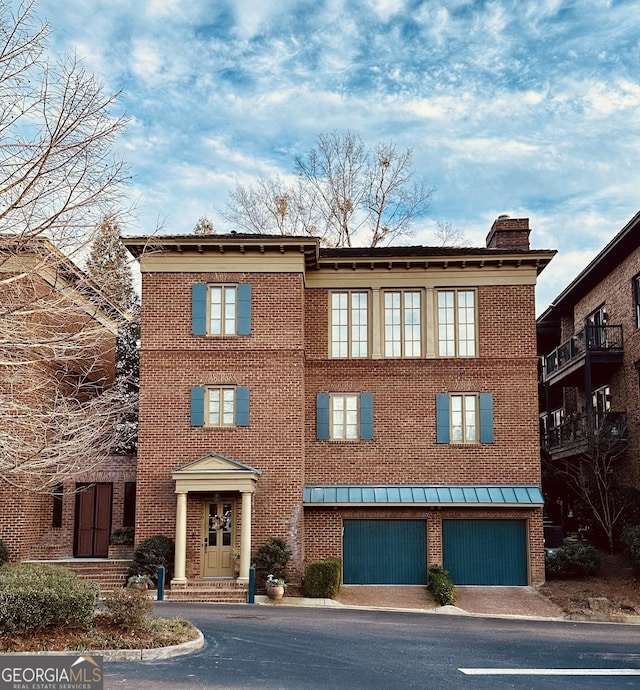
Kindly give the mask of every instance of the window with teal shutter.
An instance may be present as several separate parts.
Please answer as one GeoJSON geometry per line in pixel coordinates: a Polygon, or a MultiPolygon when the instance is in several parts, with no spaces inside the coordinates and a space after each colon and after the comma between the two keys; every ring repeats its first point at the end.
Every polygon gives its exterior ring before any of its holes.
{"type": "Polygon", "coordinates": [[[192,335],[228,336],[243,335],[250,335],[251,329],[252,289],[250,284],[229,285],[225,284],[193,284],[192,289],[192,335]]]}
{"type": "Polygon", "coordinates": [[[458,443],[494,443],[493,394],[489,393],[473,394],[459,394],[436,394],[436,442],[445,444],[458,443]],[[476,418],[479,422],[479,439],[476,430],[476,418]]]}
{"type": "Polygon", "coordinates": [[[369,440],[374,439],[373,414],[373,395],[369,393],[354,394],[328,393],[318,393],[316,404],[316,436],[318,440],[344,440],[348,441],[369,440]]]}
{"type": "Polygon", "coordinates": [[[249,426],[249,398],[249,387],[210,386],[206,387],[199,386],[191,388],[191,409],[190,416],[191,426],[198,427],[206,426],[212,428],[218,428],[238,426],[244,427],[249,426]]]}

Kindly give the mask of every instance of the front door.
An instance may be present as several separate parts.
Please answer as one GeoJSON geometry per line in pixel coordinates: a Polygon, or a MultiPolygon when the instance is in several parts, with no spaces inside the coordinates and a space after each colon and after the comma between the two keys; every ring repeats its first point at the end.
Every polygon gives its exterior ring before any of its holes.
{"type": "Polygon", "coordinates": [[[75,523],[74,556],[79,558],[86,557],[107,558],[109,544],[111,523],[112,483],[95,483],[93,484],[77,484],[76,489],[76,516],[75,523]]]}
{"type": "Polygon", "coordinates": [[[231,500],[211,502],[205,503],[203,532],[204,536],[203,557],[203,577],[233,577],[233,551],[235,527],[235,503],[231,500]]]}

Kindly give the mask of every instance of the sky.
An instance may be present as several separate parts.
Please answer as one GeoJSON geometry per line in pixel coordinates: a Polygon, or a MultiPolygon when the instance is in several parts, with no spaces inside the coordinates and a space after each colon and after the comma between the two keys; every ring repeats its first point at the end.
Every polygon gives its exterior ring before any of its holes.
{"type": "Polygon", "coordinates": [[[435,244],[432,233],[438,222],[451,223],[473,246],[483,246],[493,220],[502,214],[530,218],[532,249],[558,249],[558,254],[538,279],[537,310],[542,311],[640,208],[640,10],[633,0],[111,0],[39,0],[36,13],[51,24],[50,52],[72,52],[111,92],[122,91],[121,104],[130,121],[116,148],[130,166],[132,181],[128,196],[135,210],[123,233],[190,233],[200,216],[207,216],[219,233],[232,230],[220,215],[234,186],[293,174],[292,156],[309,152],[321,132],[356,133],[371,147],[380,142],[412,149],[415,177],[435,190],[428,213],[416,222],[412,244],[435,244]]]}

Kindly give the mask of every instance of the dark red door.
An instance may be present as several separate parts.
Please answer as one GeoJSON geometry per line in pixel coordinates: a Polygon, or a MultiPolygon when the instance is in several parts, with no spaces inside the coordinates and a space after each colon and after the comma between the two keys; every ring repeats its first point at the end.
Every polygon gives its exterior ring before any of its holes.
{"type": "Polygon", "coordinates": [[[76,499],[76,527],[74,545],[74,557],[89,557],[106,558],[108,554],[111,521],[112,483],[97,483],[95,484],[78,484],[76,499]]]}

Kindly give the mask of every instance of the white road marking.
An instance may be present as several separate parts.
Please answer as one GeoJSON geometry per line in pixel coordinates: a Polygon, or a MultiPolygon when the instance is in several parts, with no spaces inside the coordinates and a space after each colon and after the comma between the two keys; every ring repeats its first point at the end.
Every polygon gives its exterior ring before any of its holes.
{"type": "Polygon", "coordinates": [[[563,669],[541,668],[460,668],[458,670],[464,674],[469,675],[519,675],[544,676],[640,676],[640,668],[635,669],[627,668],[616,669],[612,668],[607,669],[569,668],[563,669]]]}

